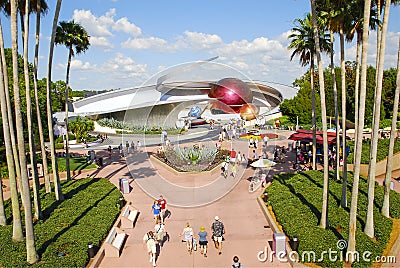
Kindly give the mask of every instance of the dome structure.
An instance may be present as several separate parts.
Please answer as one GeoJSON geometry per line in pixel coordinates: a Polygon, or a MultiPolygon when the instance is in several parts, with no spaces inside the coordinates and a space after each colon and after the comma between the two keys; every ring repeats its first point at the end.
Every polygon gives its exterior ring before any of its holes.
{"type": "Polygon", "coordinates": [[[247,103],[251,103],[253,100],[253,96],[252,92],[250,88],[246,83],[239,79],[235,78],[225,78],[220,80],[212,86],[208,95],[211,98],[216,98],[220,101],[230,106],[235,105],[242,105],[247,103]]]}

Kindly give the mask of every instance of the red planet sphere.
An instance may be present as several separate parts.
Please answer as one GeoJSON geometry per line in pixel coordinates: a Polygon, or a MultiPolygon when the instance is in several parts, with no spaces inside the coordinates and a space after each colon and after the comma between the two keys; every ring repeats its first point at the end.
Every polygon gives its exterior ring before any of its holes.
{"type": "Polygon", "coordinates": [[[240,117],[244,120],[251,120],[255,119],[258,113],[258,109],[254,104],[250,103],[246,104],[245,104],[239,109],[240,117]]]}
{"type": "Polygon", "coordinates": [[[225,78],[220,80],[215,84],[211,88],[208,95],[211,98],[216,98],[220,101],[228,105],[240,105],[252,102],[253,98],[252,92],[247,84],[240,80],[235,78],[225,78]]]}

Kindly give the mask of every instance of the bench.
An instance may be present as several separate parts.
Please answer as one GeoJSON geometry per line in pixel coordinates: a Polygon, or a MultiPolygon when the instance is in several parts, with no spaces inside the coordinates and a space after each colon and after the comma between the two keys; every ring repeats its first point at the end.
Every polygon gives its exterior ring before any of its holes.
{"type": "Polygon", "coordinates": [[[123,210],[123,211],[121,215],[121,228],[134,228],[139,215],[139,211],[131,206],[129,205],[127,205],[123,210]]]}
{"type": "Polygon", "coordinates": [[[122,247],[127,236],[122,230],[117,227],[113,227],[110,232],[106,239],[104,244],[105,252],[105,256],[108,257],[119,257],[122,249],[122,247]]]}

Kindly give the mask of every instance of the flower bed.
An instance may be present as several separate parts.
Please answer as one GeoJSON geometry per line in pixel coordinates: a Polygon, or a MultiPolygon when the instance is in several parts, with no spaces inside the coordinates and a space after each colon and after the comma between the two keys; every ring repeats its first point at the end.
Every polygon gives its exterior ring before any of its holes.
{"type": "Polygon", "coordinates": [[[269,139],[277,139],[278,137],[278,135],[274,133],[265,133],[258,135],[257,135],[246,133],[240,135],[240,138],[249,139],[252,137],[254,139],[262,140],[266,135],[269,139]]]}

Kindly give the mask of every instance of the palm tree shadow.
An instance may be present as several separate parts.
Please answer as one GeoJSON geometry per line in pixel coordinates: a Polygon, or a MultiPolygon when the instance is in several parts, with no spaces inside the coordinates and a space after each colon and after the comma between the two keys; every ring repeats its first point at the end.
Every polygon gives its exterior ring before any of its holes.
{"type": "MultiPolygon", "coordinates": [[[[45,252],[49,245],[55,242],[61,236],[71,228],[76,225],[79,221],[81,219],[92,209],[95,207],[103,200],[115,190],[116,189],[111,189],[111,190],[102,196],[98,198],[98,199],[95,203],[84,210],[81,214],[81,215],[74,219],[74,221],[65,228],[61,230],[50,239],[48,241],[44,242],[40,248],[38,248],[37,252],[40,256],[45,252]]],[[[74,189],[68,193],[66,196],[68,199],[72,197],[77,191],[80,187],[74,189]],[[71,195],[67,195],[70,193],[71,193],[71,195]]],[[[87,184],[83,184],[84,188],[88,188],[86,187],[94,182],[92,181],[87,184]]],[[[54,202],[57,203],[59,202],[54,202]]]]}

